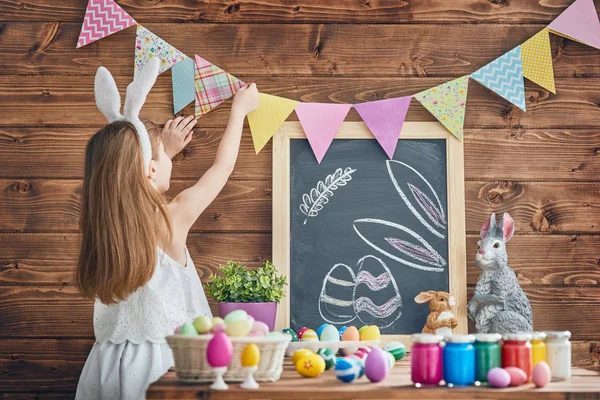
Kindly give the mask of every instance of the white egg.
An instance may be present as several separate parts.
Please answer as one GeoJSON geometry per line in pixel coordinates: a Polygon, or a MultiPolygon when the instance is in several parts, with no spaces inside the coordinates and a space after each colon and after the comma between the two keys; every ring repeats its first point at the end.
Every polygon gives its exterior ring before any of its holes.
{"type": "Polygon", "coordinates": [[[321,292],[319,299],[319,310],[322,317],[325,321],[331,324],[344,324],[353,321],[356,317],[354,312],[353,299],[353,294],[355,283],[355,275],[352,269],[344,264],[335,264],[327,274],[323,282],[321,292]]]}

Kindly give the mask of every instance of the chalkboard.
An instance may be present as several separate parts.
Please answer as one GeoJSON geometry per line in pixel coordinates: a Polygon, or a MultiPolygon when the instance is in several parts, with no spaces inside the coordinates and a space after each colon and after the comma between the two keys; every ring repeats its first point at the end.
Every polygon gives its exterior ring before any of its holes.
{"type": "Polygon", "coordinates": [[[451,276],[456,282],[456,265],[451,268],[450,233],[457,234],[449,224],[449,190],[448,155],[449,140],[457,140],[434,128],[435,137],[408,138],[401,140],[393,157],[390,161],[375,139],[365,140],[364,130],[355,124],[345,130],[347,138],[336,138],[321,163],[317,163],[307,139],[291,135],[285,145],[288,182],[286,193],[289,242],[287,273],[289,277],[289,307],[285,325],[297,329],[304,326],[316,328],[323,323],[331,323],[339,327],[343,325],[377,325],[383,334],[407,335],[421,331],[429,313],[428,304],[416,304],[413,299],[419,292],[429,290],[449,291],[456,296],[451,287],[451,276]]]}

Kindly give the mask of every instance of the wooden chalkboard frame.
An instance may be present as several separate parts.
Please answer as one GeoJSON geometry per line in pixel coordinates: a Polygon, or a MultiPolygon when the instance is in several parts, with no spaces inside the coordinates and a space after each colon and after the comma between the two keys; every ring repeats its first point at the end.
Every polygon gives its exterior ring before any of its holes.
{"type": "MultiPolygon", "coordinates": [[[[434,122],[405,122],[399,139],[446,139],[447,176],[448,238],[449,283],[450,291],[456,298],[457,304],[453,310],[459,324],[455,332],[460,333],[467,333],[467,325],[466,250],[463,143],[450,134],[441,124],[434,122]]],[[[273,137],[273,162],[272,205],[273,209],[272,244],[272,255],[274,264],[280,272],[290,277],[290,139],[307,139],[300,122],[285,122],[273,137]]],[[[367,126],[361,122],[344,122],[336,135],[336,139],[366,139],[375,140],[367,126]]],[[[290,325],[290,300],[288,292],[279,305],[276,322],[276,329],[282,329],[290,325]]],[[[410,349],[410,335],[382,335],[383,341],[397,340],[403,342],[410,349]]]]}

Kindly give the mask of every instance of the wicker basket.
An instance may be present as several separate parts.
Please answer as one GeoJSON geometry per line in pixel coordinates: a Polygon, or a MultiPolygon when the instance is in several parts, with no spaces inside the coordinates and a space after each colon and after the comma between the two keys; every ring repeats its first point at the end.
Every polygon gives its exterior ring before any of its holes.
{"type": "MultiPolygon", "coordinates": [[[[242,351],[247,344],[256,344],[260,351],[260,362],[257,370],[254,375],[255,380],[261,382],[273,382],[278,381],[283,370],[283,363],[285,351],[291,340],[291,335],[283,335],[279,337],[232,337],[233,351],[233,356],[224,379],[228,382],[241,382],[246,377],[240,359],[242,351]]],[[[212,382],[215,376],[211,367],[206,360],[206,348],[213,335],[184,336],[180,335],[175,335],[166,337],[167,341],[173,352],[175,364],[175,370],[180,381],[192,383],[203,383],[212,382]]]]}

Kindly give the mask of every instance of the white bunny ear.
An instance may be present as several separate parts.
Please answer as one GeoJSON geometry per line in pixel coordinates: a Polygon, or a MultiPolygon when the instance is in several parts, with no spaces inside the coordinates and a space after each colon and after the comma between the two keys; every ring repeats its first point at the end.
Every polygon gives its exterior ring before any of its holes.
{"type": "Polygon", "coordinates": [[[152,58],[147,63],[145,67],[138,73],[136,75],[134,79],[127,88],[126,97],[124,108],[124,115],[126,118],[133,119],[138,118],[139,114],[149,92],[153,86],[159,73],[160,61],[158,58],[152,58]]]}
{"type": "Polygon", "coordinates": [[[120,113],[121,104],[121,100],[115,81],[111,74],[106,68],[102,66],[98,68],[95,78],[95,100],[99,109],[107,119],[109,122],[113,122],[123,117],[120,113]]]}

